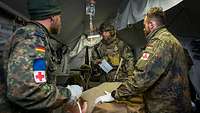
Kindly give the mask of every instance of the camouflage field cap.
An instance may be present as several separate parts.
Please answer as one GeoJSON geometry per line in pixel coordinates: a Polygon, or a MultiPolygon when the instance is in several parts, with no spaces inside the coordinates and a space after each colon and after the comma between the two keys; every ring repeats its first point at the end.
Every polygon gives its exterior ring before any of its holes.
{"type": "Polygon", "coordinates": [[[31,20],[40,20],[45,19],[51,16],[57,15],[61,13],[61,8],[57,1],[58,0],[28,0],[27,4],[29,15],[30,13],[31,20]]]}
{"type": "Polygon", "coordinates": [[[104,32],[110,32],[112,37],[113,36],[114,36],[116,31],[115,26],[114,28],[114,24],[113,26],[110,22],[105,21],[107,22],[102,23],[99,28],[100,34],[104,32]]]}

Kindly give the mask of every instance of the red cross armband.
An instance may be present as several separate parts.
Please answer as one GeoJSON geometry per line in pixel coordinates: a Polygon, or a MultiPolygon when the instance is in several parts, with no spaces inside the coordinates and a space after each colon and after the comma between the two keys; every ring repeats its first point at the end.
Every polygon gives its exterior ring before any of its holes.
{"type": "Polygon", "coordinates": [[[35,82],[38,83],[43,83],[47,82],[46,77],[46,63],[44,59],[42,58],[38,58],[40,59],[35,59],[33,63],[34,78],[35,82]]]}

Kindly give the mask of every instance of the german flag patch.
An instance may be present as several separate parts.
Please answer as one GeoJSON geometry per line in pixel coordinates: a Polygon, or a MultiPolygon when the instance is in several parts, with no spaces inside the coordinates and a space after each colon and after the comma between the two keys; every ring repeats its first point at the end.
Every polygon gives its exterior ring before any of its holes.
{"type": "Polygon", "coordinates": [[[36,46],[35,48],[36,52],[41,53],[45,53],[45,47],[43,46],[36,46]]]}

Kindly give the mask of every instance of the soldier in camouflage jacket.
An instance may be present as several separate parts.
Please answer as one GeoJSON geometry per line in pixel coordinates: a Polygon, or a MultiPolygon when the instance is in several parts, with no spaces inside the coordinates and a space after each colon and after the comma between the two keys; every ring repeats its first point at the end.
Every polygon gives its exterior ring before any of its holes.
{"type": "Polygon", "coordinates": [[[106,23],[101,24],[100,29],[101,34],[103,38],[101,42],[97,45],[94,48],[92,52],[92,62],[94,65],[93,70],[95,70],[97,72],[92,75],[95,76],[99,75],[101,77],[99,78],[104,78],[106,79],[100,79],[100,82],[111,81],[120,81],[127,77],[127,75],[131,75],[133,73],[133,69],[134,63],[135,58],[131,49],[126,43],[119,39],[119,38],[114,27],[110,23],[104,22],[106,23]],[[106,73],[100,69],[98,65],[104,58],[113,68],[109,73],[106,73]],[[116,72],[119,67],[119,72],[116,73],[116,72]],[[121,61],[121,66],[120,64],[121,61]]]}
{"type": "MultiPolygon", "coordinates": [[[[135,56],[129,46],[121,40],[119,38],[114,27],[109,23],[106,22],[100,25],[100,32],[103,38],[101,42],[99,44],[95,46],[93,51],[92,52],[93,63],[97,63],[95,64],[98,65],[98,62],[103,60],[104,58],[113,68],[110,72],[106,73],[104,72],[96,66],[98,74],[100,74],[100,78],[104,77],[108,79],[100,79],[100,82],[111,82],[115,81],[122,82],[126,80],[128,76],[134,75],[133,74],[135,62],[135,56]],[[119,72],[117,72],[117,71],[119,67],[119,72]]],[[[116,103],[128,105],[130,109],[136,113],[143,113],[144,109],[143,96],[139,94],[140,95],[136,95],[130,100],[125,99],[118,101],[116,101],[116,103]]],[[[115,112],[119,109],[121,109],[117,112],[123,112],[123,111],[120,106],[119,108],[115,106],[115,103],[110,103],[111,108],[109,109],[106,105],[104,106],[103,104],[98,106],[99,105],[95,106],[98,107],[93,110],[93,113],[111,113],[115,112]],[[98,108],[99,106],[100,108],[99,110],[98,108]]],[[[95,76],[95,72],[93,76],[95,76]]]]}
{"type": "MultiPolygon", "coordinates": [[[[77,85],[73,85],[66,87],[56,86],[56,78],[54,73],[57,68],[56,66],[57,60],[56,56],[54,56],[51,44],[50,44],[49,40],[51,36],[50,34],[55,34],[59,33],[61,25],[61,19],[60,15],[61,11],[57,3],[53,0],[42,0],[44,1],[36,0],[30,0],[28,5],[29,11],[31,18],[35,22],[30,22],[25,26],[18,29],[16,31],[13,35],[8,45],[7,51],[4,57],[7,61],[4,66],[6,70],[5,77],[6,83],[0,85],[7,88],[3,91],[7,98],[3,100],[9,100],[9,102],[12,107],[9,108],[13,110],[12,112],[23,113],[43,113],[52,112],[56,108],[64,105],[67,103],[75,102],[80,96],[82,92],[82,88],[77,85]]],[[[1,107],[0,112],[5,113],[9,111],[7,107],[1,107]]],[[[2,102],[6,102],[0,99],[0,105],[2,102]]]]}
{"type": "Polygon", "coordinates": [[[119,100],[122,98],[129,98],[134,96],[140,94],[144,95],[144,100],[147,113],[191,113],[191,103],[187,73],[188,72],[187,67],[186,60],[183,48],[179,41],[168,31],[164,25],[165,21],[164,20],[165,16],[162,8],[154,7],[150,9],[145,17],[144,22],[145,29],[144,30],[148,40],[148,42],[145,48],[142,52],[141,56],[138,60],[135,66],[134,73],[133,75],[128,77],[128,78],[117,90],[112,92],[112,96],[117,100],[119,100]]]}

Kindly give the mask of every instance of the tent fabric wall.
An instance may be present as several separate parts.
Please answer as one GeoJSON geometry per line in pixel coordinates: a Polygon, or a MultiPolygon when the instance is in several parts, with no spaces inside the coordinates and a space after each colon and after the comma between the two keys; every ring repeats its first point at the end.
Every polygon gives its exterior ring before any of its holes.
{"type": "Polygon", "coordinates": [[[174,6],[175,6],[179,3],[183,1],[184,0],[129,0],[129,1],[126,6],[124,11],[120,13],[119,11],[118,14],[116,18],[115,19],[115,25],[119,31],[120,30],[123,29],[127,27],[127,25],[132,24],[134,24],[142,20],[144,16],[144,15],[147,11],[150,8],[156,6],[162,7],[164,11],[168,10],[169,9],[174,6]]]}
{"type": "Polygon", "coordinates": [[[14,2],[15,1],[11,1],[7,0],[9,1],[1,0],[0,3],[0,8],[4,9],[7,13],[8,12],[14,16],[17,16],[25,20],[25,21],[29,21],[29,16],[27,10],[23,10],[26,9],[25,4],[26,2],[22,1],[24,0],[14,2]],[[14,4],[12,3],[16,3],[17,2],[17,4],[21,4],[20,5],[20,9],[19,7],[18,9],[19,5],[14,4]],[[21,11],[18,10],[22,9],[21,10],[21,11]]]}
{"type": "MultiPolygon", "coordinates": [[[[96,5],[96,14],[94,18],[94,22],[97,28],[103,21],[107,20],[111,20],[114,19],[114,23],[117,24],[117,28],[120,30],[124,28],[126,28],[127,24],[133,24],[137,22],[142,20],[145,10],[152,6],[161,6],[165,8],[163,9],[168,9],[183,0],[164,0],[166,1],[160,0],[108,0],[110,1],[102,0],[97,0],[96,5]]],[[[84,0],[69,0],[65,1],[63,0],[59,0],[62,6],[63,10],[63,20],[62,18],[63,24],[61,33],[59,36],[59,40],[61,40],[67,44],[71,47],[72,47],[76,44],[79,39],[81,34],[84,33],[88,33],[89,25],[89,17],[85,15],[85,9],[86,1],[84,0]]],[[[26,18],[30,18],[29,17],[27,10],[23,10],[27,8],[26,4],[26,0],[21,0],[19,1],[15,0],[9,1],[5,0],[1,0],[2,2],[7,4],[9,6],[15,10],[19,12],[19,14],[26,18]],[[15,5],[12,3],[16,3],[15,5]]]]}
{"type": "MultiPolygon", "coordinates": [[[[60,1],[63,6],[63,24],[61,33],[58,38],[62,40],[71,47],[75,47],[74,46],[78,41],[79,40],[81,35],[84,34],[89,34],[89,16],[85,14],[86,0],[69,0],[65,1],[61,0],[60,1]]],[[[110,18],[114,18],[117,13],[117,12],[120,2],[124,1],[122,0],[108,0],[110,1],[104,0],[97,0],[96,5],[96,13],[93,19],[94,19],[94,25],[97,27],[104,21],[110,18]]]]}

